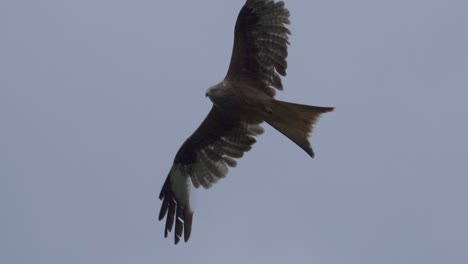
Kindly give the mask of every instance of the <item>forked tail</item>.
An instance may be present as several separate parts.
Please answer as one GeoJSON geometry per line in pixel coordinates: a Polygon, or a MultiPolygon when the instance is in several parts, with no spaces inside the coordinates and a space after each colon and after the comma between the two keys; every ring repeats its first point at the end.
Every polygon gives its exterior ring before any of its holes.
{"type": "Polygon", "coordinates": [[[313,126],[318,120],[321,114],[335,110],[331,107],[320,107],[297,104],[275,100],[273,100],[271,112],[265,121],[273,127],[293,141],[313,158],[314,154],[310,143],[309,138],[313,130],[313,126]]]}

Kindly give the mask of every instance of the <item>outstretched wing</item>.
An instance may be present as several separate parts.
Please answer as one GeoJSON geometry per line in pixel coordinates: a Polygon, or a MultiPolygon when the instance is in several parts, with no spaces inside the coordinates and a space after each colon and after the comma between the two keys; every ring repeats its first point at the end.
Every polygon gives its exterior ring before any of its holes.
{"type": "Polygon", "coordinates": [[[275,95],[275,89],[282,90],[283,88],[280,75],[285,76],[287,65],[286,59],[288,54],[287,48],[290,32],[285,25],[289,23],[289,11],[284,7],[284,3],[281,1],[275,3],[271,0],[247,0],[246,4],[242,8],[238,16],[235,28],[234,45],[229,69],[225,80],[232,82],[252,82],[260,89],[272,97],[275,95]]]}
{"type": "Polygon", "coordinates": [[[236,166],[235,158],[241,158],[244,152],[248,151],[256,141],[255,136],[263,133],[263,129],[258,122],[247,122],[239,119],[213,106],[210,112],[197,130],[184,143],[177,153],[170,171],[161,191],[159,198],[163,200],[159,216],[159,221],[166,217],[165,234],[166,238],[175,223],[175,243],[178,243],[183,232],[185,242],[190,238],[193,213],[190,197],[191,184],[197,188],[201,186],[208,188],[228,173],[228,167],[236,166]]]}

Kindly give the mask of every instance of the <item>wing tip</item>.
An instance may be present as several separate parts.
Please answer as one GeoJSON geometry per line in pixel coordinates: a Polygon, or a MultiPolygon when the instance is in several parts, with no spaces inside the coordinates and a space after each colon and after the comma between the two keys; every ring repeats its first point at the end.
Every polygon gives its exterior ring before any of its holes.
{"type": "Polygon", "coordinates": [[[163,194],[163,200],[160,211],[159,216],[159,221],[163,220],[166,216],[166,221],[164,231],[164,238],[167,238],[172,231],[173,226],[175,225],[174,236],[174,244],[176,245],[181,241],[182,234],[186,243],[189,239],[191,234],[192,226],[193,213],[189,207],[182,206],[176,199],[173,192],[168,188],[163,194]]]}

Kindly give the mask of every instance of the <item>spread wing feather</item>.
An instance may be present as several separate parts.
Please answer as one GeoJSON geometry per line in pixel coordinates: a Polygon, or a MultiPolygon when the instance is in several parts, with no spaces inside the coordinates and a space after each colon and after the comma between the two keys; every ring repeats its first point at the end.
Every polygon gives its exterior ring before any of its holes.
{"type": "Polygon", "coordinates": [[[234,159],[242,157],[244,152],[249,151],[256,141],[255,136],[262,134],[264,129],[256,122],[248,122],[238,119],[214,106],[200,126],[184,143],[177,153],[172,167],[161,191],[159,198],[163,201],[159,216],[159,220],[166,218],[165,237],[171,232],[175,222],[175,244],[179,242],[183,232],[185,242],[190,238],[193,213],[190,197],[191,184],[197,188],[201,186],[207,189],[228,173],[228,167],[235,167],[237,163],[234,159]]]}
{"type": "Polygon", "coordinates": [[[251,82],[255,83],[257,87],[273,98],[275,94],[275,89],[282,90],[283,88],[280,75],[285,77],[287,65],[286,59],[288,54],[287,47],[289,44],[288,37],[291,33],[285,25],[289,24],[289,11],[284,7],[284,3],[281,1],[275,3],[271,0],[248,0],[240,12],[237,19],[235,28],[234,45],[230,65],[225,80],[232,82],[251,82]]]}

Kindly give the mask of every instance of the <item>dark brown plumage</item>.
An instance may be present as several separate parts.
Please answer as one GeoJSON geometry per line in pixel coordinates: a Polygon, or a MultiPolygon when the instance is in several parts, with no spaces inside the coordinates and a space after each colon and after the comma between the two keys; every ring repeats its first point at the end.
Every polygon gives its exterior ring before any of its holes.
{"type": "Polygon", "coordinates": [[[240,12],[236,22],[233,52],[227,75],[222,82],[208,89],[206,94],[214,104],[211,111],[196,131],[186,140],[177,153],[168,176],[163,186],[159,197],[162,201],[159,220],[166,218],[165,238],[175,225],[175,244],[179,242],[183,234],[185,242],[190,238],[192,226],[193,212],[190,197],[191,186],[209,188],[228,173],[228,167],[235,167],[237,163],[235,159],[241,158],[245,152],[249,151],[256,141],[255,137],[264,133],[260,124],[265,121],[293,141],[313,158],[314,153],[308,139],[316,122],[322,113],[329,112],[334,108],[303,105],[274,100],[275,91],[284,89],[280,77],[286,75],[287,61],[286,63],[289,30],[284,26],[289,23],[289,12],[282,1],[276,2],[269,0],[247,0],[240,12]]]}

